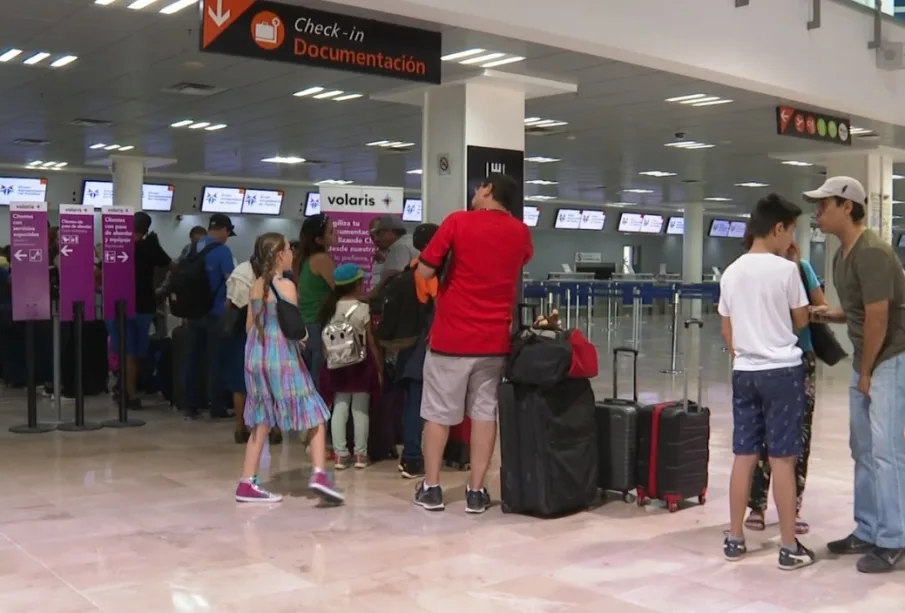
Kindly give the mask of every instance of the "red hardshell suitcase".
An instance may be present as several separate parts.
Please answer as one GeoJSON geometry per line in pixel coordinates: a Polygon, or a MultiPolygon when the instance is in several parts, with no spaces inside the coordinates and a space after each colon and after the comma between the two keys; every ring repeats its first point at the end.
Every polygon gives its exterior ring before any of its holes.
{"type": "MultiPolygon", "coordinates": [[[[637,503],[642,506],[652,499],[665,500],[671,513],[677,511],[681,501],[696,497],[701,505],[705,503],[708,485],[710,422],[710,410],[702,405],[702,375],[698,380],[698,402],[690,402],[688,394],[688,369],[685,368],[684,397],[681,401],[672,401],[639,408],[637,412],[638,445],[637,476],[637,503]]],[[[695,319],[685,321],[686,336],[690,339],[692,325],[703,328],[703,322],[695,319]]],[[[690,342],[686,339],[686,357],[689,353],[690,342]]]]}
{"type": "Polygon", "coordinates": [[[467,415],[461,424],[450,428],[448,440],[443,457],[445,465],[462,471],[470,470],[470,452],[471,420],[467,415]]]}

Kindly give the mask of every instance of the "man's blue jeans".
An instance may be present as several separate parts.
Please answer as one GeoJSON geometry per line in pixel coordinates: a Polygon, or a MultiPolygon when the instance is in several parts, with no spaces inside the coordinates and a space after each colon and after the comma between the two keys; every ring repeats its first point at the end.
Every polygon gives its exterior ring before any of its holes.
{"type": "Polygon", "coordinates": [[[878,364],[871,377],[870,396],[866,396],[857,389],[859,373],[853,372],[850,388],[850,447],[855,464],[854,483],[854,517],[856,524],[855,536],[879,547],[893,549],[905,548],[905,352],[878,364]]]}
{"type": "Polygon", "coordinates": [[[215,417],[223,416],[227,411],[225,405],[226,395],[221,372],[221,340],[217,328],[218,316],[209,315],[201,319],[188,321],[189,331],[189,353],[184,365],[184,376],[186,412],[190,414],[197,414],[200,410],[198,395],[198,378],[200,374],[199,364],[204,364],[207,372],[207,389],[211,415],[215,417]]]}
{"type": "Polygon", "coordinates": [[[411,462],[422,462],[422,441],[423,421],[421,415],[421,404],[423,388],[423,380],[403,379],[404,399],[402,419],[404,447],[402,453],[402,459],[411,462]]]}

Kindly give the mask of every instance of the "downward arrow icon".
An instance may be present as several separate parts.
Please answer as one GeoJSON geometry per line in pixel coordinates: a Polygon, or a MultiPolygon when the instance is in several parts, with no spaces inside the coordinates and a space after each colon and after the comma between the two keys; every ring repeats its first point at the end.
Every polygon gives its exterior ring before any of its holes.
{"type": "Polygon", "coordinates": [[[231,14],[228,9],[224,14],[223,9],[223,0],[216,0],[216,13],[212,7],[208,7],[208,13],[213,22],[219,27],[222,27],[225,22],[229,19],[231,14]]]}

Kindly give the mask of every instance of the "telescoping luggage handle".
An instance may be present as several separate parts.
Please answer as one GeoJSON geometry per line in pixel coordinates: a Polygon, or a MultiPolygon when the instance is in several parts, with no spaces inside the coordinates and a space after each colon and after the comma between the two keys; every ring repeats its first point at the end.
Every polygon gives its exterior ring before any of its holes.
{"type": "Polygon", "coordinates": [[[618,347],[613,349],[613,367],[612,371],[613,377],[613,397],[619,399],[618,388],[618,357],[620,353],[627,353],[633,355],[632,368],[632,398],[634,402],[638,402],[638,389],[637,366],[639,354],[638,350],[632,347],[618,347]]]}
{"type": "MultiPolygon", "coordinates": [[[[689,319],[684,322],[684,327],[686,332],[685,347],[685,359],[688,360],[691,353],[691,344],[692,328],[695,326],[702,330],[703,328],[703,321],[699,319],[689,319]]],[[[703,364],[698,368],[697,397],[697,411],[703,411],[703,364]]],[[[684,369],[684,380],[683,403],[684,410],[688,412],[690,407],[689,390],[689,369],[686,365],[684,369]]]]}

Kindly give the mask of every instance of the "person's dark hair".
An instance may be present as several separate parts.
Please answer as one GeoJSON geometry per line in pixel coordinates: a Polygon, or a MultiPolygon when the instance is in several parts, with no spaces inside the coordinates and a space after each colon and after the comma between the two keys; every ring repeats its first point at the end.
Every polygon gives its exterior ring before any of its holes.
{"type": "MultiPolygon", "coordinates": [[[[858,202],[860,201],[850,200],[852,203],[852,208],[850,212],[850,216],[853,222],[858,223],[862,222],[865,216],[865,207],[866,203],[858,202]]],[[[835,206],[839,207],[843,206],[847,199],[836,197],[833,198],[835,206]]]]}
{"type": "Polygon", "coordinates": [[[767,237],[779,223],[786,228],[795,223],[802,213],[802,209],[798,206],[777,194],[773,193],[758,201],[747,224],[743,245],[749,250],[755,239],[767,237]]]}
{"type": "Polygon", "coordinates": [[[1,248],[0,249],[0,254],[8,259],[11,257],[11,245],[6,245],[1,248]]]}
{"type": "Polygon", "coordinates": [[[416,227],[413,233],[413,247],[419,251],[424,251],[430,241],[436,233],[439,228],[438,224],[428,223],[423,223],[416,227]]]}
{"type": "Polygon", "coordinates": [[[150,230],[152,223],[151,217],[147,213],[139,211],[134,214],[134,228],[135,232],[143,236],[147,234],[150,230]]]}
{"type": "Polygon", "coordinates": [[[339,301],[355,292],[363,281],[361,279],[353,283],[338,285],[329,293],[320,306],[318,313],[318,324],[322,326],[328,325],[335,313],[339,301]]]}
{"type": "Polygon", "coordinates": [[[490,173],[482,183],[482,187],[490,186],[493,199],[505,209],[511,212],[516,205],[520,191],[519,186],[515,180],[508,175],[497,173],[490,173]]]}
{"type": "Polygon", "coordinates": [[[194,226],[190,231],[189,236],[191,241],[197,237],[201,237],[206,236],[208,232],[207,229],[202,226],[194,226]]]}
{"type": "Polygon", "coordinates": [[[320,213],[306,218],[301,227],[299,235],[299,248],[294,251],[293,258],[293,271],[295,279],[297,280],[301,270],[302,264],[315,254],[326,252],[326,247],[322,244],[317,242],[317,239],[323,239],[329,222],[329,218],[326,214],[320,213]]]}

